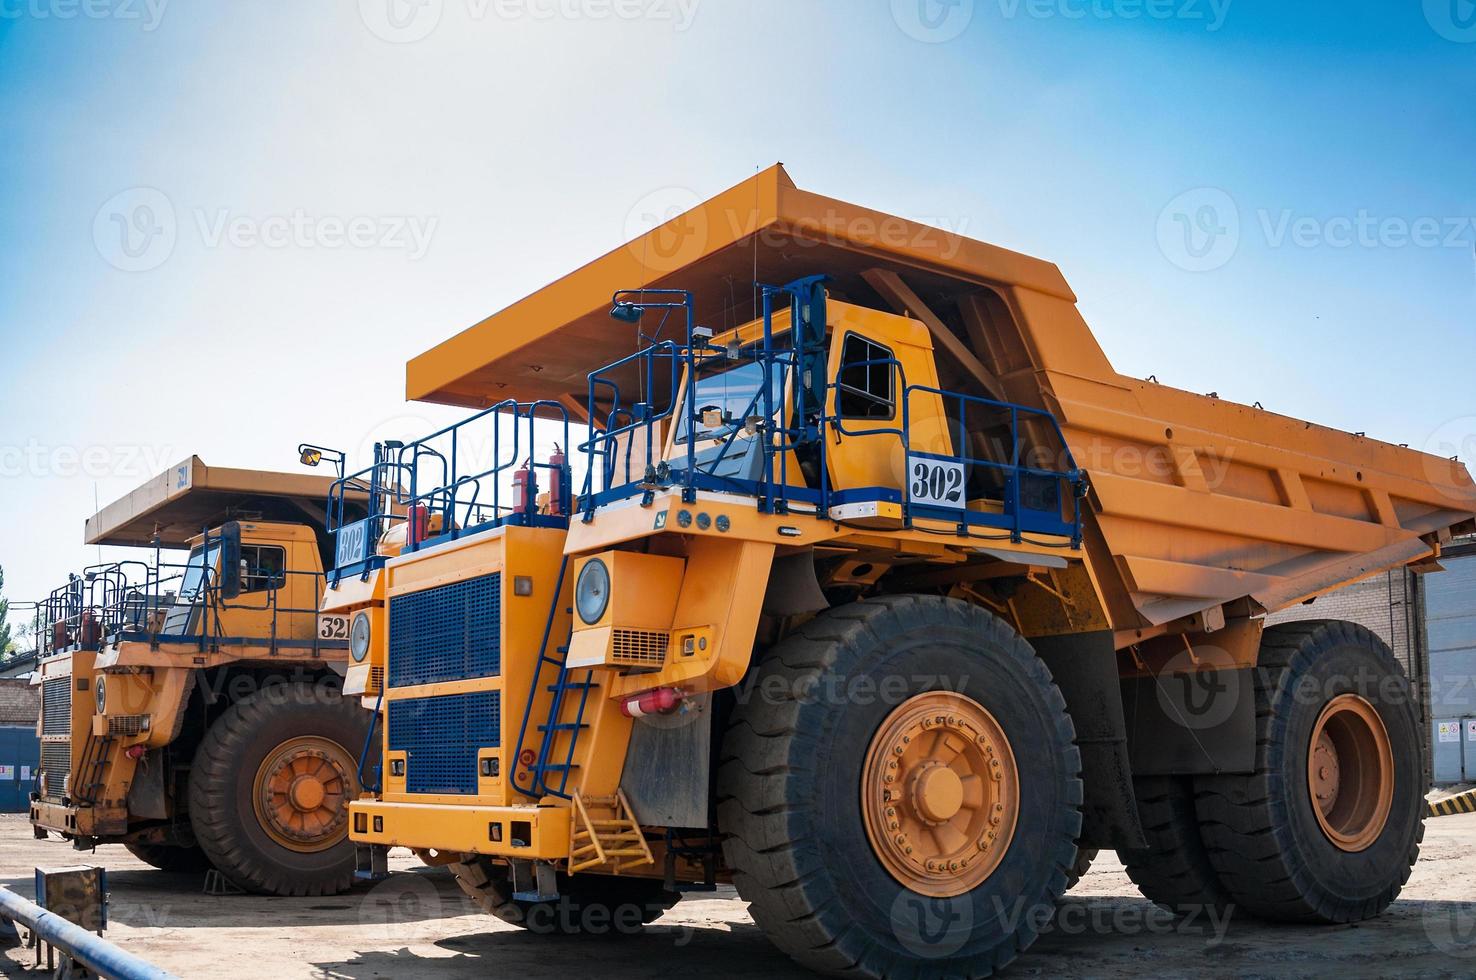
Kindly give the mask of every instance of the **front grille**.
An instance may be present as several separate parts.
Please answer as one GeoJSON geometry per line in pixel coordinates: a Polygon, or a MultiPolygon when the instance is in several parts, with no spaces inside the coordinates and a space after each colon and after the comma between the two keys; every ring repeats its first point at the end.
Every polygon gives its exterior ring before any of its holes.
{"type": "Polygon", "coordinates": [[[108,716],[108,735],[113,736],[135,736],[148,731],[150,723],[150,715],[136,715],[108,716]]]}
{"type": "Polygon", "coordinates": [[[71,743],[44,742],[41,746],[41,759],[40,768],[47,774],[46,793],[47,797],[60,798],[63,794],[64,779],[71,774],[71,743]]]}
{"type": "Polygon", "coordinates": [[[500,573],[493,574],[394,598],[390,600],[388,659],[389,685],[396,687],[496,676],[500,671],[500,573]]]}
{"type": "Polygon", "coordinates": [[[43,681],[42,689],[43,715],[42,735],[71,735],[72,676],[47,679],[43,681]]]}
{"type": "Polygon", "coordinates": [[[613,631],[611,659],[614,663],[637,666],[661,666],[665,664],[670,636],[663,631],[624,629],[617,628],[613,631]]]}
{"type": "Polygon", "coordinates": [[[500,691],[478,691],[446,696],[394,700],[390,702],[387,721],[389,751],[406,753],[407,791],[411,793],[474,794],[478,787],[478,753],[479,749],[500,747],[500,691]]]}

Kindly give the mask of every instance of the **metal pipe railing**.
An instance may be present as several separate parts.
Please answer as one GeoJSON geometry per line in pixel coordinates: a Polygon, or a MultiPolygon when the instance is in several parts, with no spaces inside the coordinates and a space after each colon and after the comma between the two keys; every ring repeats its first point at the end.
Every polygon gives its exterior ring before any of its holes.
{"type": "Polygon", "coordinates": [[[35,904],[8,889],[0,888],[0,917],[28,929],[34,936],[99,976],[111,980],[176,980],[174,975],[141,959],[62,917],[35,904]]]}

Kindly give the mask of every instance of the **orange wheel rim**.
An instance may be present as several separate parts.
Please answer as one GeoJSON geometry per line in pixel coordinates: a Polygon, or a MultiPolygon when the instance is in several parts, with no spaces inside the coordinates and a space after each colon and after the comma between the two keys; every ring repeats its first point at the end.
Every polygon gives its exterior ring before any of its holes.
{"type": "Polygon", "coordinates": [[[1333,699],[1321,713],[1312,734],[1308,760],[1308,780],[1314,812],[1325,835],[1340,849],[1351,853],[1365,850],[1380,837],[1391,811],[1394,786],[1394,768],[1391,747],[1386,728],[1373,705],[1358,695],[1346,694],[1333,699]]]}
{"type": "Polygon", "coordinates": [[[301,852],[314,852],[328,849],[343,840],[347,832],[348,803],[358,794],[356,765],[347,751],[331,739],[304,736],[286,740],[269,753],[258,770],[254,785],[254,804],[258,821],[271,838],[286,848],[301,852]]]}
{"type": "Polygon", "coordinates": [[[871,741],[864,765],[861,790],[865,826],[872,849],[890,875],[913,892],[934,897],[950,897],[970,891],[991,876],[1009,849],[1019,812],[1019,773],[1006,735],[994,717],[973,699],[947,692],[930,692],[910,698],[891,713],[871,741]]]}

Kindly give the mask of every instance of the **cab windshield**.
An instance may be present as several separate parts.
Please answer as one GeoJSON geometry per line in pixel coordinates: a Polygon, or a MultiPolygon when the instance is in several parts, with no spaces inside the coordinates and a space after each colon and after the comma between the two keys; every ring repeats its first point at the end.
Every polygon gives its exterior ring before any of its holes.
{"type": "MultiPolygon", "coordinates": [[[[764,367],[756,360],[726,364],[716,370],[710,370],[699,376],[694,387],[695,420],[686,418],[686,412],[680,412],[676,438],[677,444],[685,444],[691,437],[695,421],[695,438],[699,442],[724,438],[735,429],[743,426],[748,417],[763,415],[763,400],[760,393],[764,382],[764,367]]],[[[776,365],[771,370],[770,410],[776,412],[781,409],[784,389],[784,370],[776,365]]]]}
{"type": "Polygon", "coordinates": [[[213,572],[219,553],[219,544],[208,547],[198,546],[191,550],[179,591],[179,599],[183,601],[193,601],[198,598],[203,587],[208,584],[207,569],[213,572]]]}

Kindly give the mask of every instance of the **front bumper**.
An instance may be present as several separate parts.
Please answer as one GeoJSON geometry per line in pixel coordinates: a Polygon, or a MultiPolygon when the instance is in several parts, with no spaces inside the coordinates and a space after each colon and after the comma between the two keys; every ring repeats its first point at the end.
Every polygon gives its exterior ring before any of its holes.
{"type": "Polygon", "coordinates": [[[29,804],[29,820],[36,827],[61,834],[67,837],[92,837],[96,838],[125,835],[127,831],[127,814],[125,808],[117,807],[78,806],[44,800],[32,800],[29,804]]]}
{"type": "Polygon", "coordinates": [[[356,800],[350,804],[350,838],[357,843],[525,859],[560,860],[569,857],[571,837],[571,810],[567,807],[547,805],[513,806],[485,806],[356,800]]]}

